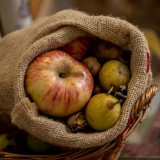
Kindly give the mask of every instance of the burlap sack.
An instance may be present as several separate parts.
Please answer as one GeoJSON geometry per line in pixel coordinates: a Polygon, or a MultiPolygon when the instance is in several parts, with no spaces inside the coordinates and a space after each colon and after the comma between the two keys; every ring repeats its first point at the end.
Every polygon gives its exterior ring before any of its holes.
{"type": "Polygon", "coordinates": [[[45,141],[55,145],[78,148],[88,148],[102,145],[109,141],[110,141],[117,137],[125,128],[132,108],[134,104],[139,97],[145,90],[152,76],[150,68],[150,58],[149,49],[145,38],[142,32],[134,26],[126,21],[108,16],[100,16],[88,15],[88,14],[73,10],[64,10],[44,19],[39,20],[29,27],[12,33],[3,38],[0,42],[0,114],[7,114],[11,117],[12,123],[31,134],[36,136],[45,141]],[[124,103],[121,117],[114,127],[104,132],[86,133],[72,133],[68,132],[66,126],[62,123],[46,117],[39,114],[36,104],[30,101],[25,92],[24,85],[25,72],[30,62],[39,54],[50,50],[55,49],[68,43],[72,40],[78,37],[84,36],[85,35],[96,36],[104,40],[109,41],[121,47],[132,51],[131,62],[131,71],[132,77],[129,83],[127,98],[124,103]]]}

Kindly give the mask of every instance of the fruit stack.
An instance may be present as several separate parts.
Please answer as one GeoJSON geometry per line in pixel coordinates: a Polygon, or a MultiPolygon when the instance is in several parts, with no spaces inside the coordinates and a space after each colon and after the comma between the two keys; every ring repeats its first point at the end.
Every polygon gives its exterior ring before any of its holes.
{"type": "MultiPolygon", "coordinates": [[[[122,106],[126,97],[127,91],[127,85],[131,77],[130,69],[130,52],[122,49],[114,44],[105,41],[98,38],[85,36],[78,38],[59,48],[39,55],[31,62],[27,70],[25,78],[25,84],[26,92],[32,101],[36,102],[40,114],[60,121],[66,125],[69,132],[75,133],[80,132],[89,133],[106,131],[108,129],[114,126],[121,114],[122,106]]],[[[8,151],[20,153],[40,153],[42,154],[60,150],[65,148],[59,148],[49,144],[17,128],[10,128],[0,134],[0,149],[3,151],[8,151]]]]}
{"type": "Polygon", "coordinates": [[[27,70],[25,80],[25,87],[28,95],[37,105],[41,112],[47,115],[52,116],[64,121],[72,132],[82,131],[84,132],[89,131],[89,127],[95,131],[105,131],[115,125],[121,114],[122,106],[127,94],[127,86],[131,78],[130,67],[130,52],[122,49],[114,44],[105,41],[98,38],[88,37],[80,37],[57,49],[39,55],[31,62],[27,70]]]}
{"type": "MultiPolygon", "coordinates": [[[[121,116],[122,106],[127,96],[127,92],[128,84],[131,78],[130,65],[131,54],[130,51],[124,50],[117,46],[109,42],[107,42],[96,37],[90,37],[87,36],[78,38],[63,46],[54,50],[38,55],[30,64],[27,70],[25,78],[25,86],[26,92],[30,99],[36,103],[39,110],[39,114],[65,124],[68,131],[74,134],[78,132],[88,133],[101,132],[105,131],[113,127],[121,116]]],[[[44,155],[51,154],[53,155],[59,153],[74,151],[76,149],[60,146],[56,146],[46,142],[14,126],[10,126],[3,121],[0,125],[0,152],[4,153],[9,152],[15,156],[14,153],[20,153],[19,157],[23,157],[23,154],[32,156],[34,154],[46,154],[44,155]]],[[[131,118],[129,122],[131,125],[131,118]]]]}

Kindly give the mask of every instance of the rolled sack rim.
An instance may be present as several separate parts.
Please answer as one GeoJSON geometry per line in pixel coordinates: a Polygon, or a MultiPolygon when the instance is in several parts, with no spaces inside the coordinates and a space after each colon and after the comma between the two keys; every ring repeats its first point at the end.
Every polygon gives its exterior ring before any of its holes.
{"type": "MultiPolygon", "coordinates": [[[[116,125],[108,130],[103,132],[96,132],[91,134],[83,133],[68,133],[68,137],[61,135],[62,131],[67,133],[66,129],[63,125],[62,129],[58,133],[53,131],[53,135],[56,134],[60,140],[61,137],[65,141],[67,146],[67,141],[71,142],[69,143],[70,147],[77,148],[87,148],[99,146],[104,144],[116,138],[125,128],[127,124],[130,114],[131,110],[133,106],[136,101],[145,90],[147,86],[149,74],[151,72],[150,67],[148,72],[146,71],[149,64],[147,57],[150,53],[147,42],[142,32],[137,28],[128,22],[121,19],[108,16],[94,16],[81,13],[79,11],[71,10],[66,10],[55,14],[56,19],[63,19],[60,24],[58,20],[52,24],[46,25],[39,30],[32,39],[34,42],[29,46],[21,60],[19,62],[19,66],[17,71],[16,80],[15,87],[14,85],[15,90],[14,95],[15,95],[16,103],[12,111],[15,115],[18,104],[20,109],[23,100],[27,99],[24,87],[24,82],[25,72],[29,64],[35,57],[41,53],[40,49],[43,45],[43,50],[47,51],[51,49],[57,49],[53,47],[53,42],[55,41],[54,34],[49,32],[54,28],[59,30],[66,27],[67,29],[71,30],[70,34],[73,34],[72,30],[77,31],[77,34],[69,36],[74,39],[81,36],[84,32],[84,36],[87,33],[93,36],[95,36],[101,32],[106,26],[109,22],[113,25],[112,30],[115,29],[114,36],[118,34],[122,36],[125,33],[121,34],[119,28],[127,25],[126,34],[129,35],[126,40],[124,37],[116,37],[116,44],[121,46],[126,47],[132,51],[131,64],[131,72],[132,76],[130,81],[128,85],[128,91],[127,95],[132,95],[127,98],[122,107],[122,113],[120,118],[116,125]],[[78,11],[78,16],[76,22],[71,15],[77,14],[78,11]],[[90,28],[85,24],[92,23],[93,29],[90,28]],[[115,21],[116,21],[122,25],[116,27],[115,21]],[[39,35],[42,31],[44,31],[44,37],[39,35]],[[144,63],[142,64],[139,59],[142,59],[144,63]],[[47,27],[48,26],[50,31],[47,31],[47,27]],[[98,29],[93,26],[97,26],[98,24],[98,29]],[[140,88],[136,89],[138,85],[140,88]],[[83,26],[81,23],[83,20],[83,26]],[[32,53],[35,52],[34,56],[32,53]],[[139,64],[134,64],[136,62],[139,64]],[[50,38],[50,40],[47,39],[50,38]],[[136,65],[136,67],[133,66],[136,65]]],[[[113,42],[110,36],[106,37],[109,31],[108,29],[106,34],[101,34],[100,38],[107,41],[113,42]]],[[[13,123],[20,127],[23,127],[18,125],[20,116],[17,115],[16,118],[12,119],[13,123]]],[[[42,127],[39,129],[45,132],[45,128],[42,127]]],[[[66,36],[68,33],[64,32],[62,36],[66,36]]],[[[27,131],[28,132],[28,128],[22,128],[27,131]]],[[[29,131],[30,133],[34,135],[33,131],[29,131]]],[[[27,117],[26,114],[27,112],[22,113],[27,117]]],[[[59,145],[62,145],[60,141],[59,140],[59,145]]],[[[46,20],[49,21],[50,17],[46,20]]],[[[40,136],[41,139],[45,138],[40,136]]],[[[64,37],[60,37],[61,40],[64,37]]],[[[30,121],[34,121],[31,118],[30,121]]],[[[49,141],[46,138],[45,141],[49,141]]],[[[32,114],[35,116],[40,116],[36,115],[32,114]]],[[[31,105],[33,105],[31,101],[31,105]]],[[[27,105],[25,108],[27,109],[27,105]]]]}

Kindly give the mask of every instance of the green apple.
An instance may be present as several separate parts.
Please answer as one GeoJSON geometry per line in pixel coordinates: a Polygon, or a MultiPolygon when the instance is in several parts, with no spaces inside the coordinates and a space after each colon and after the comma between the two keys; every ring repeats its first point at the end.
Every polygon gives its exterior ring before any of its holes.
{"type": "Polygon", "coordinates": [[[8,138],[8,134],[4,133],[5,134],[0,134],[0,150],[7,148],[7,145],[8,147],[11,143],[11,142],[8,138]]]}
{"type": "Polygon", "coordinates": [[[88,103],[86,107],[85,113],[86,119],[88,123],[91,127],[92,128],[97,131],[104,131],[114,126],[118,120],[121,114],[121,106],[118,100],[118,99],[111,95],[109,95],[105,93],[100,93],[93,96],[88,103]]]}
{"type": "Polygon", "coordinates": [[[114,91],[118,89],[119,87],[123,85],[128,85],[126,84],[130,81],[131,75],[130,71],[127,65],[126,65],[122,62],[118,60],[109,60],[111,61],[107,61],[102,67],[99,73],[99,81],[101,85],[104,89],[108,90],[112,87],[114,87],[114,91]]]}
{"type": "Polygon", "coordinates": [[[49,151],[51,147],[51,145],[50,144],[39,139],[29,134],[27,137],[27,145],[31,151],[37,152],[41,152],[39,153],[44,152],[42,153],[49,151]]]}

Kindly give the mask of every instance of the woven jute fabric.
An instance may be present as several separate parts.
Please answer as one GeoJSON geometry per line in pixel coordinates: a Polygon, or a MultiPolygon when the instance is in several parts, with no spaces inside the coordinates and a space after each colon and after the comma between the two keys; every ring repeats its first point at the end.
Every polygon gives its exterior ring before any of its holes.
{"type": "Polygon", "coordinates": [[[21,30],[16,31],[4,37],[0,42],[0,113],[5,115],[6,113],[11,116],[12,123],[31,134],[36,136],[41,139],[52,144],[60,146],[79,148],[88,148],[102,145],[114,139],[125,129],[133,106],[136,101],[145,90],[152,76],[149,59],[150,55],[148,45],[144,35],[139,29],[126,21],[119,18],[115,18],[110,16],[98,15],[99,16],[85,14],[87,13],[74,10],[63,10],[49,17],[44,18],[34,22],[31,26],[21,30]],[[127,98],[123,104],[121,117],[114,127],[104,132],[86,133],[74,133],[68,132],[67,127],[61,122],[40,114],[39,115],[38,108],[35,103],[30,101],[26,94],[24,86],[25,73],[29,64],[34,58],[40,54],[60,47],[79,37],[85,36],[87,35],[96,37],[113,43],[125,49],[132,50],[130,66],[132,76],[128,86],[127,98]]]}

